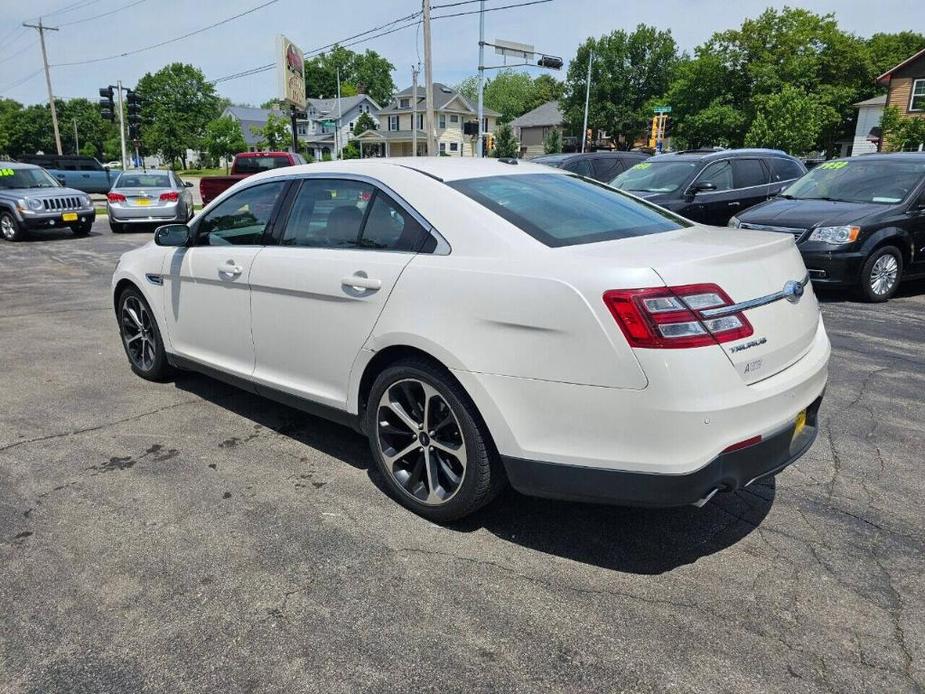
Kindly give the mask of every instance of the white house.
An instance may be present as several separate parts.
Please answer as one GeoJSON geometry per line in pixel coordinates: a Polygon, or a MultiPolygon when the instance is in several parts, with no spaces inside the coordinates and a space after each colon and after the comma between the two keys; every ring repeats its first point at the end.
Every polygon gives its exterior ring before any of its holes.
{"type": "Polygon", "coordinates": [[[883,94],[854,104],[858,109],[858,114],[855,132],[849,155],[854,156],[877,151],[880,137],[880,127],[887,96],[883,94]]]}

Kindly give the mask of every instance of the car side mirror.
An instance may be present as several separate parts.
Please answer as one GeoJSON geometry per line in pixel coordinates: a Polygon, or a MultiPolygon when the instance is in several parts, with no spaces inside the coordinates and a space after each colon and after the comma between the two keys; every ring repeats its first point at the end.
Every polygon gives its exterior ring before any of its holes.
{"type": "Polygon", "coordinates": [[[708,182],[699,182],[695,184],[692,188],[694,194],[701,192],[715,191],[717,187],[715,183],[706,181],[708,182]]]}
{"type": "Polygon", "coordinates": [[[110,167],[107,165],[105,165],[101,168],[107,172],[111,171],[110,170],[110,167]]]}
{"type": "Polygon", "coordinates": [[[184,181],[186,182],[183,182],[184,187],[188,188],[192,188],[193,187],[193,183],[188,181],[184,181]]]}
{"type": "Polygon", "coordinates": [[[155,230],[154,238],[155,244],[159,246],[172,247],[184,247],[189,245],[190,237],[190,230],[186,225],[180,224],[172,224],[159,227],[155,230]]]}

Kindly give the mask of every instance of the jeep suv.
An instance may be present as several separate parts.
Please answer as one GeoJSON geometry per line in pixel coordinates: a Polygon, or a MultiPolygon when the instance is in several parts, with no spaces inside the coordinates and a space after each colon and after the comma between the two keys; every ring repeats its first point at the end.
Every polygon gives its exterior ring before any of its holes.
{"type": "Polygon", "coordinates": [[[95,210],[88,195],[80,191],[63,187],[50,174],[40,167],[28,164],[0,161],[0,234],[6,241],[20,241],[29,230],[69,227],[75,235],[83,236],[89,233],[95,219],[95,210]]]}
{"type": "Polygon", "coordinates": [[[730,218],[743,210],[777,195],[781,190],[806,173],[806,168],[799,160],[781,151],[766,149],[741,149],[735,150],[703,149],[658,155],[637,164],[612,180],[611,185],[629,192],[690,219],[705,224],[725,226],[730,218]]]}

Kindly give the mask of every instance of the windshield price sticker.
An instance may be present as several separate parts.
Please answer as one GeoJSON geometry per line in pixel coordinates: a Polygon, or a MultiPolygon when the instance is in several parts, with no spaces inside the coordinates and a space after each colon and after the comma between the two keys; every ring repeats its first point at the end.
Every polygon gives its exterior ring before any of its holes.
{"type": "Polygon", "coordinates": [[[632,167],[634,169],[640,169],[638,170],[646,169],[651,167],[651,163],[647,163],[643,162],[645,163],[640,163],[632,167]]]}
{"type": "Polygon", "coordinates": [[[9,168],[0,168],[0,176],[11,176],[15,175],[15,173],[13,169],[9,168]]]}
{"type": "Polygon", "coordinates": [[[832,170],[838,170],[844,168],[849,164],[845,161],[834,161],[832,162],[826,162],[820,165],[818,168],[832,170]]]}

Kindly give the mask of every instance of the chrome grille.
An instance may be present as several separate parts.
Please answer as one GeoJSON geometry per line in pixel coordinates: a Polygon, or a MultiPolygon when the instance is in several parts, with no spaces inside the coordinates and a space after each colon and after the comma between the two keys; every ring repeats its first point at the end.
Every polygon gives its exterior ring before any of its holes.
{"type": "Polygon", "coordinates": [[[54,211],[79,209],[81,206],[79,198],[75,196],[67,196],[65,197],[45,198],[43,202],[45,210],[54,211]]]}
{"type": "Polygon", "coordinates": [[[767,231],[792,234],[795,240],[799,240],[809,229],[801,228],[757,224],[741,222],[740,224],[740,228],[755,230],[767,231]]]}

